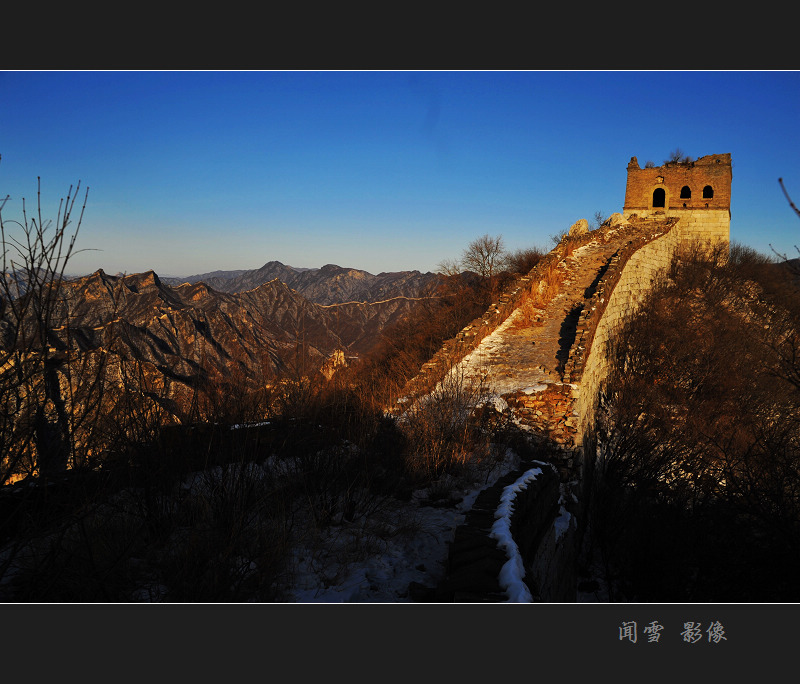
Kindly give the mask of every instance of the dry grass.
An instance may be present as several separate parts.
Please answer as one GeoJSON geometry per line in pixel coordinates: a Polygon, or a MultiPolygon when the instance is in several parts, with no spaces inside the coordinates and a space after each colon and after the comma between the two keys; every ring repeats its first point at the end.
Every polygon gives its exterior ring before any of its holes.
{"type": "Polygon", "coordinates": [[[564,270],[555,262],[543,269],[539,279],[531,287],[531,292],[525,296],[517,308],[518,312],[512,325],[514,328],[521,329],[543,324],[546,309],[555,296],[561,292],[565,276],[564,270]]]}

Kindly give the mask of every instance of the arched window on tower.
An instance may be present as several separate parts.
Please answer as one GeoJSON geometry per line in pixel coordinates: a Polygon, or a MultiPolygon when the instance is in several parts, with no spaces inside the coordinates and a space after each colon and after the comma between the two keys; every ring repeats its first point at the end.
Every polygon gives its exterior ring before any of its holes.
{"type": "Polygon", "coordinates": [[[665,207],[665,192],[663,188],[656,188],[653,193],[653,208],[661,207],[665,207]]]}
{"type": "Polygon", "coordinates": [[[680,198],[684,199],[691,198],[691,191],[689,187],[687,186],[683,186],[680,193],[680,198]]]}
{"type": "Polygon", "coordinates": [[[710,185],[706,185],[703,189],[703,197],[704,199],[713,198],[713,189],[710,185]]]}

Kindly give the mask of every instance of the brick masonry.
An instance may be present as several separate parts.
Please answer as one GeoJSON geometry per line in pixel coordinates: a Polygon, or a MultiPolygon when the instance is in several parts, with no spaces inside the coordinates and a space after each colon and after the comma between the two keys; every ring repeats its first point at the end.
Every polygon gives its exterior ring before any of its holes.
{"type": "MultiPolygon", "coordinates": [[[[730,191],[730,155],[715,155],[699,159],[692,168],[680,165],[638,170],[635,157],[631,161],[626,199],[627,218],[617,214],[595,231],[571,231],[530,273],[520,279],[483,315],[446,344],[406,388],[410,400],[431,390],[447,372],[532,297],[540,296],[569,257],[588,245],[609,243],[614,250],[586,293],[560,380],[536,392],[514,391],[502,395],[515,419],[528,430],[533,443],[541,445],[552,468],[517,496],[512,521],[512,533],[527,568],[525,580],[535,601],[566,602],[576,599],[576,560],[585,523],[584,509],[587,459],[591,459],[595,413],[610,369],[609,345],[655,283],[666,276],[672,260],[688,242],[728,239],[730,191]],[[707,184],[712,182],[717,205],[709,208],[691,206],[668,215],[659,211],[643,211],[636,203],[652,191],[652,182],[664,183],[678,197],[684,184],[691,183],[692,198],[707,184]],[[559,512],[565,509],[579,521],[565,530],[556,528],[559,512]]],[[[489,534],[503,490],[521,474],[516,470],[482,493],[456,533],[450,548],[446,578],[437,590],[428,594],[426,600],[483,602],[507,600],[497,577],[507,558],[489,534]]]]}
{"type": "Polygon", "coordinates": [[[640,168],[636,157],[632,158],[627,168],[627,182],[623,213],[625,219],[632,216],[662,218],[681,217],[680,237],[684,243],[691,241],[729,241],[732,174],[731,154],[706,155],[693,162],[670,162],[658,167],[640,168]],[[657,202],[657,193],[661,193],[662,202],[657,202]]]}

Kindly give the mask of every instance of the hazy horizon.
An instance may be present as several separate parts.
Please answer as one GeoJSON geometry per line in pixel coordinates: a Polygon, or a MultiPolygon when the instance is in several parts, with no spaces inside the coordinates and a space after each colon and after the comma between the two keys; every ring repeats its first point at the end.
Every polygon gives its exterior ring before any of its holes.
{"type": "Polygon", "coordinates": [[[110,275],[131,275],[153,271],[160,277],[167,278],[187,278],[225,273],[240,273],[257,271],[272,262],[278,262],[298,272],[313,271],[318,271],[328,266],[365,271],[373,275],[379,275],[383,273],[420,271],[417,269],[401,269],[393,271],[372,272],[352,264],[338,264],[328,263],[310,267],[305,267],[287,264],[274,259],[252,268],[230,269],[215,269],[198,273],[161,273],[154,269],[144,269],[140,271],[118,271],[112,272],[101,267],[90,272],[75,272],[69,271],[65,274],[69,277],[82,277],[90,275],[100,270],[110,275]]]}

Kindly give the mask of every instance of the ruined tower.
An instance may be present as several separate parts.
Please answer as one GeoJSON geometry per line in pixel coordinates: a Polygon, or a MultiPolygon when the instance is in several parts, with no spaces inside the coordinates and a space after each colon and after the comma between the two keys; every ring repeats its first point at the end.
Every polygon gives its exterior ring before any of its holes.
{"type": "Polygon", "coordinates": [[[681,219],[678,226],[682,241],[697,241],[709,244],[720,241],[729,242],[730,228],[730,207],[732,172],[731,154],[708,155],[691,162],[668,162],[659,167],[640,168],[636,157],[632,157],[627,169],[627,182],[623,214],[626,219],[635,214],[641,217],[677,217],[681,219]]]}

